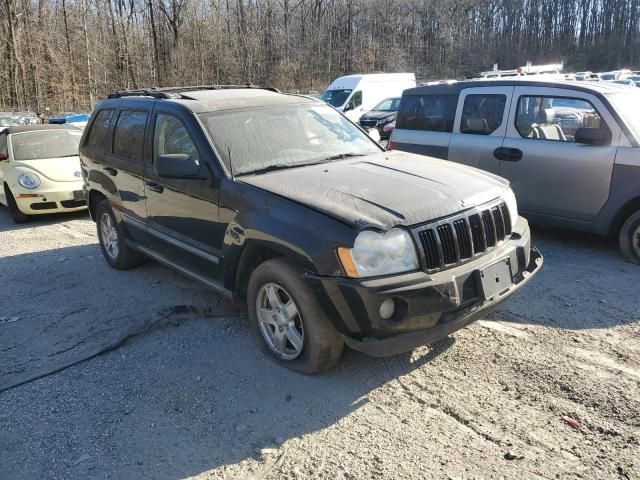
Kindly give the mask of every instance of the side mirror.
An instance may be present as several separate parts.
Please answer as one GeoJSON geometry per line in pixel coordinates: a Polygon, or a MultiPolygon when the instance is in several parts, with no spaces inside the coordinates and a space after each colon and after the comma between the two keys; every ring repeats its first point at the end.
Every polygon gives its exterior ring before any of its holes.
{"type": "Polygon", "coordinates": [[[4,152],[0,152],[0,161],[3,161],[8,160],[8,155],[5,153],[4,152]]]}
{"type": "Polygon", "coordinates": [[[194,159],[187,154],[166,154],[156,157],[154,164],[154,169],[156,174],[161,177],[170,178],[202,178],[201,173],[201,165],[194,159]]]}
{"type": "Polygon", "coordinates": [[[349,101],[347,105],[345,106],[344,111],[345,112],[356,109],[355,108],[355,104],[353,101],[349,101]]]}
{"type": "Polygon", "coordinates": [[[575,143],[590,145],[607,145],[611,143],[611,133],[608,129],[600,128],[588,128],[578,128],[575,133],[574,138],[575,143]]]}

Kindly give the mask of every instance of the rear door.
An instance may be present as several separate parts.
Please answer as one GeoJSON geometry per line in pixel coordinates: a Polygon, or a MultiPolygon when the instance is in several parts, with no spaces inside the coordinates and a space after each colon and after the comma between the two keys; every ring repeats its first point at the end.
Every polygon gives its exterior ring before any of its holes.
{"type": "Polygon", "coordinates": [[[444,159],[448,159],[449,147],[454,123],[458,94],[435,94],[403,95],[400,106],[394,131],[391,140],[394,149],[444,159]]]}
{"type": "Polygon", "coordinates": [[[515,88],[503,148],[505,155],[500,161],[499,174],[510,180],[521,210],[527,213],[589,221],[595,217],[608,199],[614,160],[621,131],[606,107],[596,96],[586,92],[560,88],[522,86],[515,88]],[[574,143],[575,130],[580,127],[609,128],[613,137],[610,144],[599,146],[574,143]]]}
{"type": "Polygon", "coordinates": [[[449,148],[448,159],[455,162],[479,168],[497,174],[499,173],[499,161],[494,155],[495,150],[501,148],[505,135],[510,104],[514,86],[499,86],[497,87],[482,87],[468,88],[461,91],[457,107],[455,120],[449,148]]]}
{"type": "Polygon", "coordinates": [[[219,222],[218,201],[220,179],[207,162],[207,157],[212,155],[211,149],[198,124],[192,114],[181,111],[159,107],[154,113],[148,145],[151,154],[145,166],[145,185],[147,201],[148,223],[151,247],[158,254],[170,262],[208,280],[219,281],[222,243],[225,229],[219,222]],[[187,154],[201,164],[201,172],[205,178],[164,178],[157,175],[154,168],[154,159],[163,154],[187,154]]]}
{"type": "Polygon", "coordinates": [[[144,140],[150,113],[150,109],[136,108],[117,110],[110,137],[110,151],[102,168],[104,174],[108,177],[112,178],[117,188],[117,197],[112,200],[112,206],[121,212],[129,234],[136,241],[146,244],[146,230],[147,212],[145,202],[145,190],[143,182],[143,173],[144,167],[143,160],[145,152],[144,140]]]}

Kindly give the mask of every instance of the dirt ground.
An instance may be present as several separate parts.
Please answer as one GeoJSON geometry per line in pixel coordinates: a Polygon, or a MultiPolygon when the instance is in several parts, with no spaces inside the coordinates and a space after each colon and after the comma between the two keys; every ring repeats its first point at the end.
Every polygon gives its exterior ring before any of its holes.
{"type": "Polygon", "coordinates": [[[243,306],[226,302],[205,288],[153,262],[127,272],[112,271],[100,255],[94,224],[83,214],[40,218],[20,227],[12,224],[5,209],[0,207],[0,389],[87,356],[152,323],[158,326],[113,350],[59,372],[0,393],[0,479],[154,479],[196,478],[201,479],[424,479],[537,478],[640,479],[640,267],[623,262],[612,240],[568,232],[534,230],[535,240],[545,256],[545,267],[533,281],[497,312],[433,346],[388,359],[372,359],[348,350],[335,370],[313,378],[289,372],[263,356],[247,324],[243,306]]]}

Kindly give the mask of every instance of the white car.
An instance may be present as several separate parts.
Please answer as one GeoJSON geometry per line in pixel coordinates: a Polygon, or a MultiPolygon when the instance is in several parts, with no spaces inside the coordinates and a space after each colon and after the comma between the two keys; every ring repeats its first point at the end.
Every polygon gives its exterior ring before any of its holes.
{"type": "Polygon", "coordinates": [[[78,147],[82,132],[73,126],[61,125],[36,125],[4,128],[0,130],[0,203],[6,205],[14,223],[24,223],[32,215],[60,212],[68,212],[86,209],[86,203],[82,189],[83,182],[78,154],[78,147]]]}

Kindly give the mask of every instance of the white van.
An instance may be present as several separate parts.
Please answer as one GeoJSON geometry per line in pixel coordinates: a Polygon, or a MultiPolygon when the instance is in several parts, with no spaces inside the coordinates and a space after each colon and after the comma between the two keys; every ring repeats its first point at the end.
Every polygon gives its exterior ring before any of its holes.
{"type": "Polygon", "coordinates": [[[341,77],[332,82],[322,95],[321,99],[345,114],[348,118],[357,123],[361,115],[369,111],[381,101],[390,97],[399,97],[405,89],[416,87],[415,73],[392,73],[390,74],[360,74],[341,77]]]}

